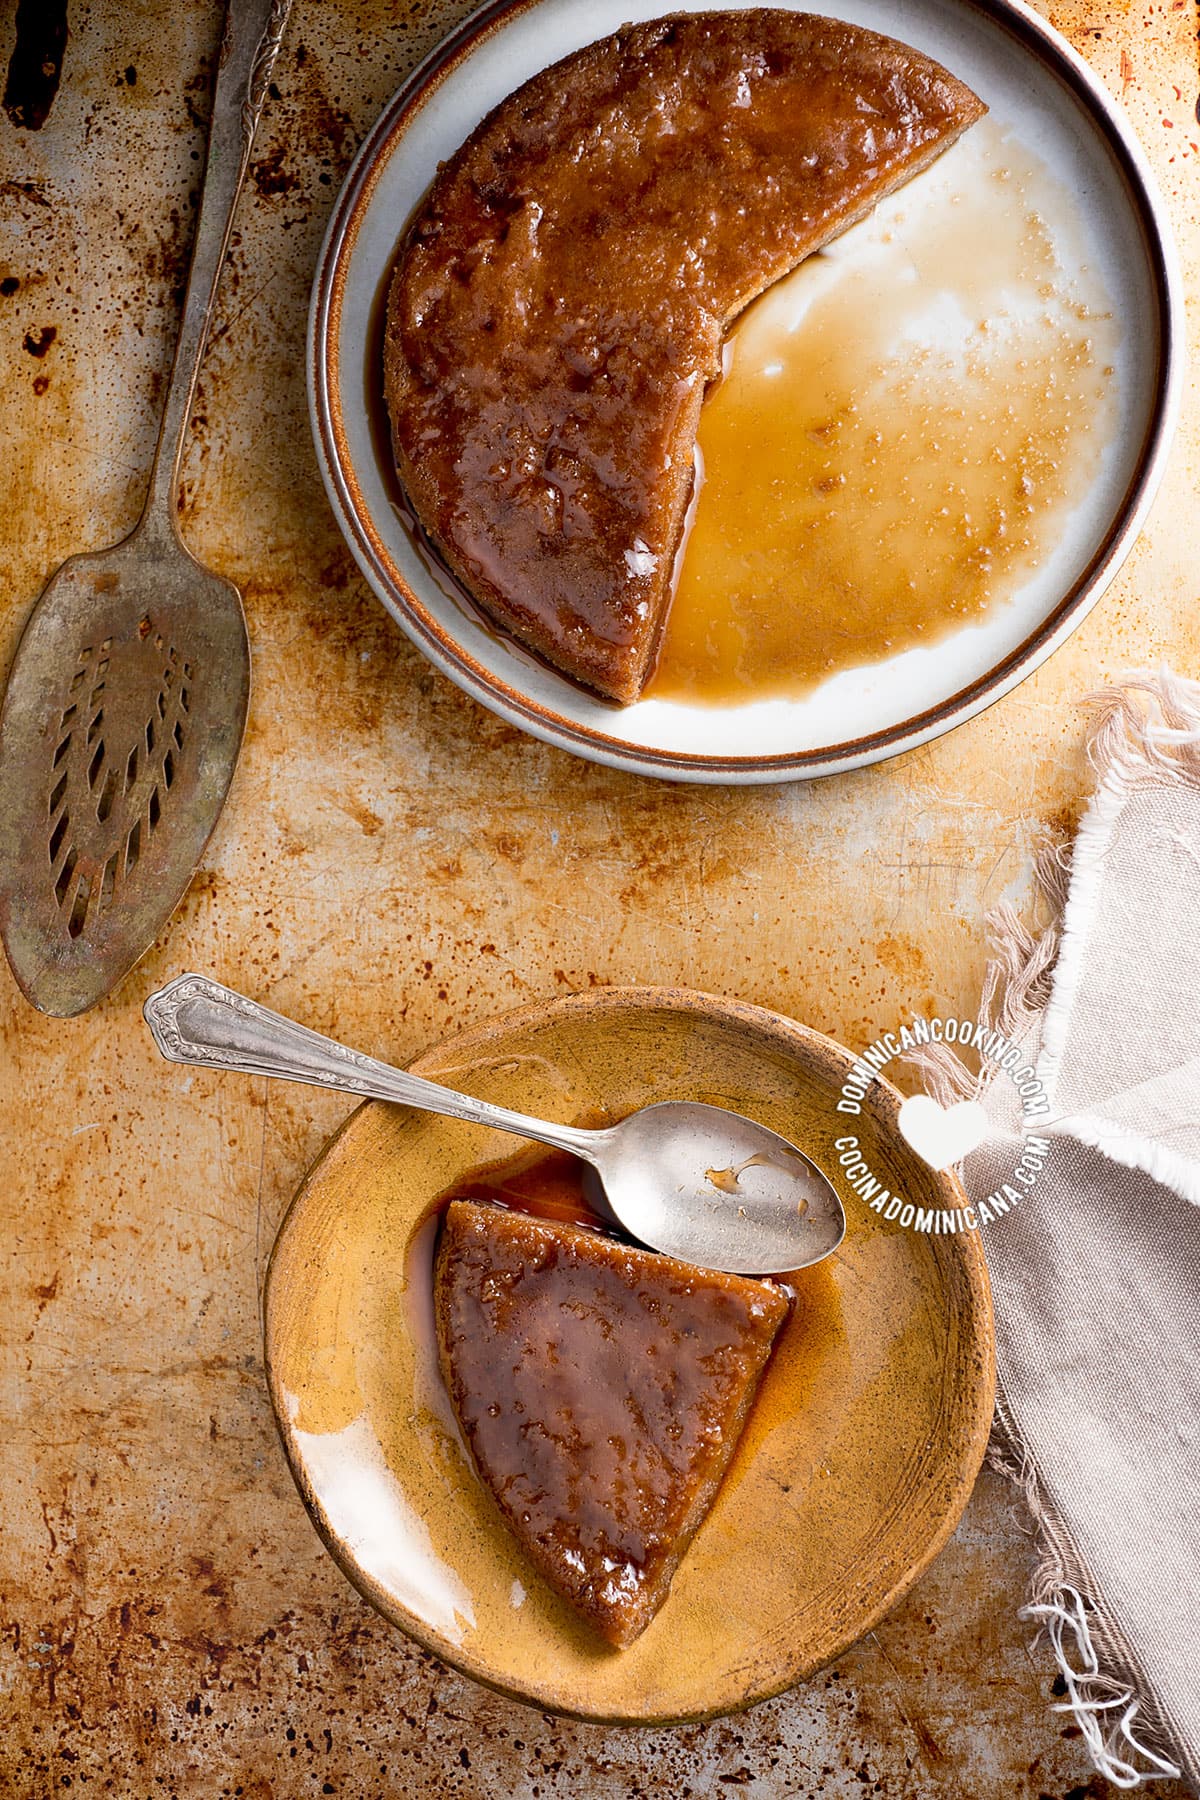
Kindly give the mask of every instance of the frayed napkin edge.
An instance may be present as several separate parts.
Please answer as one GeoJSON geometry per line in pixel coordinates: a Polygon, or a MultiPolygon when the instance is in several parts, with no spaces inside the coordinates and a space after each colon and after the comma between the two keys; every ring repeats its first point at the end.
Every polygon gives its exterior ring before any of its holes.
{"type": "Polygon", "coordinates": [[[1098,1772],[1118,1788],[1133,1789],[1156,1778],[1183,1779],[1183,1770],[1172,1759],[1169,1734],[1128,1643],[1094,1593],[1094,1585],[1069,1536],[1046,1497],[1036,1468],[1000,1393],[986,1462],[1019,1490],[1033,1520],[1037,1536],[1038,1561],[1030,1581],[1029,1598],[1017,1616],[1038,1626],[1034,1642],[1045,1637],[1053,1653],[1067,1694],[1052,1710],[1071,1713],[1098,1772]],[[1149,1767],[1139,1767],[1129,1759],[1132,1754],[1149,1767]]]}
{"type": "MultiPolygon", "coordinates": [[[[1200,792],[1200,684],[1163,669],[1157,673],[1139,669],[1087,697],[1083,704],[1098,715],[1087,752],[1100,781],[1073,843],[1047,842],[1036,859],[1035,880],[1051,918],[1039,935],[1030,932],[1007,902],[988,914],[989,956],[980,1006],[980,1023],[1014,1041],[1040,1029],[1039,1074],[1053,1080],[1082,963],[1101,863],[1117,817],[1132,794],[1149,785],[1179,785],[1200,792]]],[[[1065,1526],[1044,1492],[1037,1470],[1000,1388],[988,1463],[1018,1488],[1034,1521],[1039,1558],[1020,1618],[1036,1623],[1053,1651],[1068,1697],[1054,1709],[1071,1713],[1099,1773],[1120,1789],[1133,1789],[1157,1778],[1187,1779],[1174,1757],[1170,1730],[1130,1647],[1104,1603],[1065,1526]]],[[[1071,1120],[1072,1135],[1200,1203],[1196,1165],[1128,1133],[1118,1148],[1109,1121],[1071,1120]],[[1097,1125],[1103,1125],[1107,1141],[1097,1144],[1097,1125]]],[[[951,1047],[931,1043],[904,1058],[920,1072],[928,1092],[941,1103],[984,1096],[998,1072],[987,1064],[975,1076],[951,1047]]]]}
{"type": "Polygon", "coordinates": [[[1073,1114],[1056,1123],[1055,1129],[1100,1152],[1110,1160],[1130,1169],[1144,1173],[1162,1186],[1170,1188],[1194,1205],[1200,1206],[1200,1168],[1195,1159],[1182,1156],[1103,1117],[1084,1114],[1073,1114]]]}
{"type": "MultiPolygon", "coordinates": [[[[1070,885],[1059,904],[1053,994],[1043,1011],[1037,1071],[1051,1111],[1105,864],[1118,818],[1132,795],[1148,786],[1182,787],[1200,793],[1200,684],[1162,669],[1158,673],[1136,670],[1088,696],[1082,704],[1097,716],[1088,747],[1088,759],[1100,780],[1066,856],[1060,847],[1056,859],[1070,885]]],[[[1083,1134],[1072,1117],[1070,1132],[1114,1159],[1179,1188],[1190,1201],[1200,1204],[1200,1176],[1193,1167],[1181,1187],[1177,1171],[1182,1159],[1155,1157],[1160,1148],[1125,1132],[1109,1146],[1083,1134]],[[1172,1173],[1159,1174],[1169,1163],[1172,1173]]]]}

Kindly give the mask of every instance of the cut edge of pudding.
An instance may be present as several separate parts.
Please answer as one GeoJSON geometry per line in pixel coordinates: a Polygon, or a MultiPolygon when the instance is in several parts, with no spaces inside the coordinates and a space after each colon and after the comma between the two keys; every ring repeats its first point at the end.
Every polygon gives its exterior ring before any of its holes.
{"type": "Polygon", "coordinates": [[[930,58],[888,36],[816,15],[764,8],[674,15],[621,30],[542,71],[498,104],[442,167],[406,229],[389,289],[384,344],[384,386],[397,470],[421,527],[466,591],[506,632],[560,671],[610,700],[633,702],[649,679],[665,625],[693,481],[694,448],[705,390],[720,374],[724,334],[744,307],[936,159],[987,108],[968,87],[930,58]]]}
{"type": "Polygon", "coordinates": [[[788,1292],[772,1282],[711,1271],[620,1241],[588,1227],[547,1221],[484,1202],[455,1199],[442,1217],[434,1263],[434,1306],[440,1368],[476,1471],[529,1564],[596,1632],[619,1649],[638,1639],[664,1603],[677,1568],[713,1505],[791,1304],[788,1292]]]}

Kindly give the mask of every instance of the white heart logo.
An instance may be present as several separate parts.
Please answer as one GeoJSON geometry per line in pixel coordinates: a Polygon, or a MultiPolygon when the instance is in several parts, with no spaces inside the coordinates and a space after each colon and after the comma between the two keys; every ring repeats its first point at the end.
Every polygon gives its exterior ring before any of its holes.
{"type": "Polygon", "coordinates": [[[961,1102],[945,1109],[929,1096],[911,1096],[903,1102],[898,1117],[900,1131],[913,1150],[935,1171],[944,1170],[977,1148],[989,1133],[989,1119],[982,1105],[976,1101],[961,1102]]]}

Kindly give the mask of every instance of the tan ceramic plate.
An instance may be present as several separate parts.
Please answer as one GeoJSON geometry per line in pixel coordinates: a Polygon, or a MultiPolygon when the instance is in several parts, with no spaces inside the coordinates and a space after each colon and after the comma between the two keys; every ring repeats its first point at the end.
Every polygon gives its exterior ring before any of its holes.
{"type": "MultiPolygon", "coordinates": [[[[265,1296],[266,1363],[279,1426],[299,1489],[326,1544],[362,1594],[417,1641],[468,1675],[545,1709],[611,1722],[660,1722],[718,1715],[772,1695],[821,1668],[870,1627],[927,1565],[960,1518],[983,1456],[993,1406],[993,1338],[986,1270],[977,1238],[926,1238],[884,1223],[843,1185],[850,1228],[837,1256],[797,1279],[798,1299],[727,1477],[658,1617],[633,1648],[618,1653],[595,1638],[526,1566],[467,1462],[436,1367],[430,1289],[434,1196],[469,1168],[513,1152],[502,1134],[371,1103],[360,1108],[331,1142],[296,1196],[275,1245],[265,1296]]],[[[493,1100],[566,1122],[598,1106],[617,1116],[650,1101],[679,1096],[731,1105],[785,1133],[832,1171],[834,1141],[847,1127],[832,1106],[851,1059],[841,1047],[795,1023],[757,1008],[676,990],[602,990],[507,1016],[425,1055],[417,1071],[493,1100]]],[[[877,1083],[876,1113],[853,1123],[878,1178],[925,1207],[963,1204],[956,1182],[921,1165],[894,1129],[898,1095],[877,1083]]]]}

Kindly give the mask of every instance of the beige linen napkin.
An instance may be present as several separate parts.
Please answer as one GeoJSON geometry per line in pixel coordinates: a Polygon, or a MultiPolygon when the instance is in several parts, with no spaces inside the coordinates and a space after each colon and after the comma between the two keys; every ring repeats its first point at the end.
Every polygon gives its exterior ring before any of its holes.
{"type": "MultiPolygon", "coordinates": [[[[1034,1060],[1050,1101],[1048,1118],[1027,1125],[1051,1144],[1034,1191],[983,1232],[995,1299],[1000,1395],[993,1458],[1019,1482],[1036,1519],[1041,1555],[1025,1615],[1043,1626],[1055,1648],[1071,1708],[1102,1774],[1122,1788],[1167,1773],[1200,1785],[1200,684],[1164,675],[1132,675],[1091,699],[1098,718],[1089,751],[1100,781],[1072,848],[1043,858],[1043,880],[1055,917],[1045,935],[1033,940],[1007,908],[992,917],[996,949],[983,1001],[983,1016],[1034,1060]]],[[[930,1091],[943,1102],[974,1094],[988,1110],[994,1133],[963,1165],[963,1181],[976,1202],[1012,1178],[1022,1127],[1013,1083],[990,1066],[975,1083],[950,1051],[918,1052],[930,1091]]]]}

